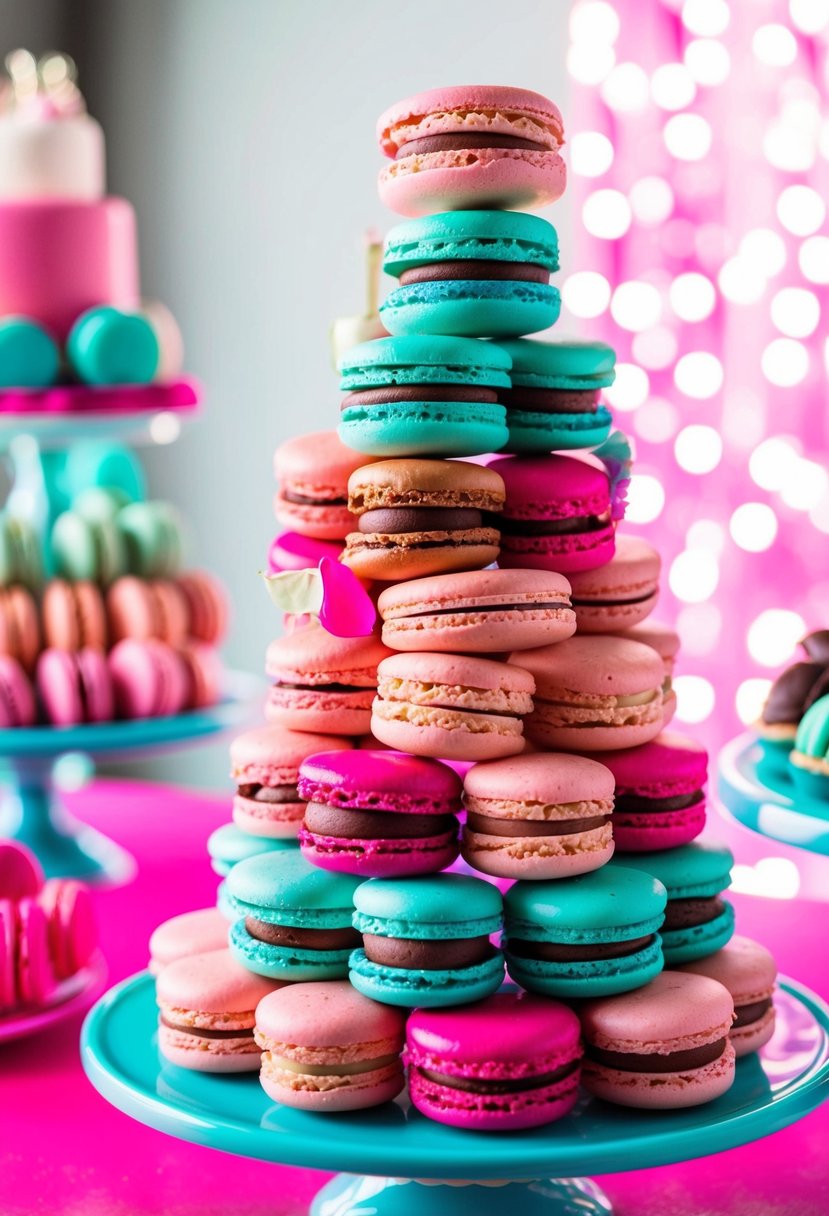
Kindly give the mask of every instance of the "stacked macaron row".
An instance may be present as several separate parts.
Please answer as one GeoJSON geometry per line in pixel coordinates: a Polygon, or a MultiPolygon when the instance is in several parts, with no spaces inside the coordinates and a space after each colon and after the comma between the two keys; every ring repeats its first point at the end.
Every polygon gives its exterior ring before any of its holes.
{"type": "Polygon", "coordinates": [[[770,778],[789,777],[799,791],[813,798],[829,800],[829,630],[821,629],[809,634],[799,643],[806,657],[789,665],[771,685],[756,727],[762,747],[762,769],[768,770],[770,778]]]}
{"type": "Polygon", "coordinates": [[[605,441],[612,423],[600,392],[614,377],[614,352],[602,344],[528,339],[558,318],[558,294],[548,281],[559,262],[555,228],[521,209],[553,202],[564,188],[561,115],[549,101],[525,90],[480,87],[440,90],[401,102],[379,120],[380,142],[391,163],[381,176],[381,197],[408,218],[388,235],[384,268],[400,282],[379,310],[388,334],[346,351],[340,361],[343,397],[338,431],[292,440],[277,451],[277,516],[287,529],[271,549],[273,570],[303,569],[335,554],[376,596],[380,625],[370,637],[336,638],[314,620],[298,621],[268,648],[268,724],[233,743],[234,821],[210,839],[214,867],[223,877],[219,906],[155,938],[162,1054],[173,1063],[219,1071],[260,1068],[261,1085],[273,1100],[309,1111],[342,1111],[381,1103],[407,1088],[415,1107],[438,1122],[483,1132],[533,1127],[567,1115],[583,1087],[623,1106],[680,1107],[710,1101],[733,1083],[735,1051],[755,1050],[772,1033],[774,964],[756,943],[732,938],[728,850],[695,840],[704,825],[705,751],[666,728],[674,711],[671,674],[679,638],[650,619],[659,589],[659,557],[645,541],[615,535],[622,499],[605,464],[584,452],[605,441]]]}
{"type": "Polygon", "coordinates": [[[0,844],[0,1025],[4,1016],[53,1004],[67,998],[77,989],[78,978],[98,950],[98,938],[89,890],[74,880],[51,879],[46,881],[35,857],[25,847],[3,840],[0,844]]]}
{"type": "Polygon", "coordinates": [[[147,501],[126,503],[122,492],[98,487],[84,491],[54,523],[49,563],[56,576],[44,580],[44,564],[33,529],[3,512],[0,521],[0,726],[28,726],[41,722],[62,727],[124,718],[165,716],[214,704],[220,695],[222,670],[217,648],[226,631],[227,600],[219,581],[204,571],[181,571],[181,533],[176,514],[167,503],[147,501]]]}

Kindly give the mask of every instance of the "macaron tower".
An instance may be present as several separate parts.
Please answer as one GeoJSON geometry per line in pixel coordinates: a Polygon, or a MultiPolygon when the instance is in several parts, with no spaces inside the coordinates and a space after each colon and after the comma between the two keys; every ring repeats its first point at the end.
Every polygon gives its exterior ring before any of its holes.
{"type": "MultiPolygon", "coordinates": [[[[254,1043],[264,1050],[261,1083],[274,1101],[318,1111],[359,1109],[397,1093],[402,1020],[410,1100],[424,1116],[458,1127],[493,1132],[541,1125],[568,1115],[583,1075],[595,1094],[623,1104],[654,1105],[641,1095],[658,1086],[664,1108],[711,1100],[735,1077],[729,1034],[736,997],[755,1015],[754,988],[741,982],[666,972],[666,959],[704,970],[706,957],[726,951],[734,916],[721,895],[729,880],[729,851],[695,842],[705,823],[706,752],[689,739],[664,729],[674,711],[670,677],[679,639],[649,617],[659,596],[660,555],[643,539],[618,535],[629,452],[600,396],[614,376],[614,352],[603,343],[538,338],[558,317],[558,239],[551,223],[525,210],[553,203],[564,189],[562,116],[551,101],[522,89],[474,86],[432,91],[400,102],[380,117],[377,136],[389,163],[380,176],[381,199],[405,218],[386,238],[385,269],[398,281],[378,311],[386,332],[339,355],[343,399],[338,430],[289,441],[277,451],[277,513],[286,528],[272,548],[272,568],[319,578],[347,601],[371,588],[374,627],[336,632],[334,617],[285,597],[287,631],[268,650],[270,726],[233,744],[237,794],[231,839],[210,841],[214,867],[226,876],[220,904],[230,919],[230,951],[237,963],[284,986],[265,999],[255,1017],[254,1043]],[[518,991],[499,992],[506,969],[518,991]]],[[[773,978],[765,968],[761,997],[767,1003],[773,978]]]]}

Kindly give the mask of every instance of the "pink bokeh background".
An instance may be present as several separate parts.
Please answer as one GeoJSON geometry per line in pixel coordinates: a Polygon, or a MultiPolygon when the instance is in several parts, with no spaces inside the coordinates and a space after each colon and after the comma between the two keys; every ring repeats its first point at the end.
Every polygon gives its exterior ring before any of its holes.
{"type": "Polygon", "coordinates": [[[567,123],[573,232],[559,281],[565,305],[558,329],[605,339],[618,350],[618,379],[607,395],[618,425],[633,437],[637,452],[627,525],[658,546],[664,562],[661,603],[654,614],[681,632],[677,722],[715,748],[756,717],[770,680],[793,657],[803,632],[829,624],[829,502],[826,341],[829,294],[829,235],[825,199],[829,198],[829,3],[825,0],[579,0],[572,8],[567,66],[574,85],[567,123]]]}

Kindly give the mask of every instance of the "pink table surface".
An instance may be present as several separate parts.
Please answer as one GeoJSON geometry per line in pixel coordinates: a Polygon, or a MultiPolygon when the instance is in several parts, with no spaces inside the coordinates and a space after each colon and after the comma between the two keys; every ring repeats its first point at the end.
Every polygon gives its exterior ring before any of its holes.
{"type": "MultiPolygon", "coordinates": [[[[0,1216],[34,1216],[39,1213],[120,1216],[156,1213],[172,1216],[280,1216],[302,1212],[327,1175],[236,1158],[172,1139],[136,1123],[104,1103],[85,1079],[78,1058],[79,1017],[35,1039],[0,1048],[0,1216]]],[[[206,861],[204,843],[209,833],[228,818],[229,800],[146,784],[100,781],[71,799],[74,812],[130,849],[139,860],[139,876],[131,885],[97,895],[103,941],[113,983],[146,964],[146,942],[153,927],[168,916],[213,902],[216,880],[206,861]]],[[[766,1213],[776,1216],[824,1216],[829,1210],[829,1172],[825,1147],[829,1139],[829,1104],[803,1121],[763,1141],[698,1162],[601,1179],[620,1216],[730,1216],[766,1213]]],[[[825,905],[735,897],[741,931],[761,937],[776,953],[782,969],[827,995],[829,986],[825,965],[825,905]]]]}

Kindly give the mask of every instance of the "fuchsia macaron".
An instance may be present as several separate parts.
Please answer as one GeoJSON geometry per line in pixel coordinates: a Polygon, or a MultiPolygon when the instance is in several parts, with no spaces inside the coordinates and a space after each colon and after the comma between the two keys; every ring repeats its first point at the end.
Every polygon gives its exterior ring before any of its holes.
{"type": "Polygon", "coordinates": [[[337,562],[344,547],[343,542],[318,540],[293,531],[286,531],[276,535],[269,546],[267,563],[269,573],[276,573],[317,568],[323,556],[337,562]]]}
{"type": "Polygon", "coordinates": [[[559,150],[564,141],[562,115],[553,103],[538,93],[506,86],[472,85],[432,89],[394,104],[378,120],[377,131],[381,149],[394,162],[379,173],[379,193],[384,204],[400,214],[411,216],[427,215],[437,211],[479,209],[530,209],[544,206],[559,198],[565,189],[566,169],[559,150]]]}
{"type": "Polygon", "coordinates": [[[438,872],[452,863],[458,855],[458,822],[456,816],[461,809],[461,780],[452,769],[434,760],[391,751],[358,750],[347,752],[324,752],[304,760],[300,766],[298,788],[301,797],[308,803],[299,837],[303,855],[318,867],[366,877],[391,878],[438,872]]]}
{"type": "Polygon", "coordinates": [[[260,1083],[270,1098],[284,1105],[307,1111],[338,1112],[364,1109],[392,1100],[405,1088],[401,1053],[404,1045],[405,1015],[402,1011],[376,1002],[358,992],[346,980],[291,984],[263,999],[256,1009],[256,1042],[262,1050],[260,1083]]]}
{"type": "Polygon", "coordinates": [[[674,848],[690,842],[702,832],[706,818],[705,785],[707,781],[708,757],[706,749],[695,740],[675,732],[665,731],[644,745],[624,750],[596,754],[595,758],[607,767],[615,777],[616,791],[613,830],[617,849],[622,852],[647,852],[674,848]]]}
{"type": "Polygon", "coordinates": [[[386,659],[378,666],[378,693],[372,708],[371,733],[387,746],[416,755],[453,760],[477,761],[517,754],[523,749],[523,716],[531,712],[534,681],[531,675],[520,667],[481,658],[439,653],[398,654],[386,659]]]}
{"type": "Polygon", "coordinates": [[[91,893],[84,884],[70,879],[49,879],[36,899],[46,916],[50,958],[57,979],[62,981],[74,975],[88,964],[98,945],[98,933],[91,893]]]}
{"type": "Polygon", "coordinates": [[[198,1071],[226,1073],[258,1070],[261,1052],[254,1039],[255,1011],[261,999],[283,986],[281,982],[266,979],[249,971],[234,959],[229,950],[223,949],[182,958],[164,967],[158,975],[156,988],[159,1011],[158,1045],[162,1056],[172,1064],[198,1071]]]}
{"type": "Polygon", "coordinates": [[[351,749],[351,740],[334,736],[292,730],[273,724],[253,729],[235,738],[230,747],[231,777],[238,787],[233,804],[233,820],[240,829],[256,836],[287,838],[296,836],[302,823],[306,801],[298,792],[297,786],[301,762],[314,753],[326,750],[331,752],[351,749]]]}
{"type": "Polygon", "coordinates": [[[563,455],[533,457],[511,456],[497,458],[488,466],[503,478],[506,489],[505,506],[498,525],[501,533],[499,565],[506,568],[525,567],[557,571],[565,574],[594,569],[611,561],[615,550],[615,530],[611,515],[610,479],[604,469],[585,460],[563,455]]]}
{"type": "Polygon", "coordinates": [[[545,880],[572,876],[596,870],[610,860],[614,847],[611,823],[614,801],[614,779],[607,767],[586,757],[552,753],[537,753],[473,765],[464,778],[464,803],[467,813],[462,842],[463,858],[476,870],[502,878],[545,880]]]}
{"type": "Polygon", "coordinates": [[[372,702],[376,693],[378,663],[392,653],[377,637],[351,638],[336,638],[315,622],[272,642],[267,649],[266,672],[274,681],[267,701],[266,714],[268,720],[291,729],[341,735],[362,735],[369,734],[372,702]]]}
{"type": "Polygon", "coordinates": [[[625,994],[588,1001],[579,1009],[586,1048],[581,1080],[588,1092],[609,1102],[644,1109],[669,1109],[696,1106],[713,1100],[729,1090],[735,1078],[735,1050],[729,1038],[734,1011],[732,996],[723,985],[705,976],[665,970],[646,986],[625,994]]]}
{"type": "Polygon", "coordinates": [[[578,1017],[569,1009],[556,1001],[522,992],[501,992],[462,1008],[415,1010],[408,1020],[406,1057],[409,1091],[413,1104],[424,1115],[443,1124],[475,1131],[511,1131],[541,1126],[568,1114],[577,1100],[582,1052],[578,1017]]]}
{"type": "Polygon", "coordinates": [[[658,599],[661,562],[658,552],[645,539],[620,533],[616,538],[614,556],[610,561],[595,569],[573,572],[570,577],[573,604],[579,633],[618,633],[645,620],[653,610],[658,599]]]}
{"type": "Polygon", "coordinates": [[[12,907],[16,922],[16,971],[17,997],[21,1004],[41,1005],[50,998],[58,983],[52,963],[49,945],[49,930],[47,914],[36,899],[24,898],[12,907]]]}
{"type": "Polygon", "coordinates": [[[329,541],[343,539],[354,528],[354,521],[348,509],[348,479],[355,470],[372,462],[371,457],[361,455],[343,444],[334,430],[298,435],[280,445],[274,455],[274,474],[279,484],[274,503],[276,517],[282,526],[309,537],[329,541]]]}
{"type": "Polygon", "coordinates": [[[188,912],[172,917],[156,927],[149,940],[150,961],[148,968],[151,974],[158,975],[165,966],[182,958],[227,948],[229,922],[215,906],[188,912]]]}
{"type": "Polygon", "coordinates": [[[187,668],[178,654],[165,643],[155,639],[140,640],[128,638],[118,642],[107,657],[114,689],[116,706],[119,716],[126,718],[139,718],[168,716],[180,713],[187,703],[189,688],[187,668]]]}
{"type": "Polygon", "coordinates": [[[377,601],[383,621],[382,637],[385,644],[398,651],[441,651],[490,654],[541,646],[563,640],[575,633],[576,617],[570,603],[570,585],[562,575],[547,571],[486,569],[479,571],[440,575],[397,584],[384,590],[377,601]]]}
{"type": "Polygon", "coordinates": [[[33,688],[21,664],[15,659],[7,655],[0,655],[0,729],[29,726],[34,724],[36,717],[36,708],[33,688]]]}
{"type": "Polygon", "coordinates": [[[655,651],[645,645],[610,636],[577,636],[563,642],[535,650],[517,652],[509,658],[527,669],[535,677],[536,691],[533,711],[526,721],[527,737],[537,746],[591,753],[634,747],[652,740],[663,727],[662,697],[663,665],[655,651]]]}
{"type": "Polygon", "coordinates": [[[44,875],[40,863],[36,857],[27,847],[10,840],[0,842],[0,899],[17,900],[27,897],[36,896],[44,884],[44,875]]]}
{"type": "Polygon", "coordinates": [[[104,652],[91,648],[86,648],[75,652],[53,649],[45,650],[39,658],[36,671],[37,692],[47,720],[53,725],[63,727],[107,721],[114,717],[115,702],[112,676],[104,652]]]}
{"type": "Polygon", "coordinates": [[[667,727],[674,716],[677,698],[672,686],[676,657],[680,648],[680,639],[677,632],[665,624],[648,619],[625,630],[614,630],[614,635],[650,646],[659,654],[663,664],[663,725],[667,727]]]}
{"type": "Polygon", "coordinates": [[[723,948],[704,958],[681,966],[678,970],[708,977],[722,984],[731,993],[735,1008],[735,1017],[728,1036],[738,1058],[758,1050],[773,1037],[775,1023],[775,1011],[773,1001],[777,970],[773,956],[763,945],[747,937],[735,936],[723,948]]]}

